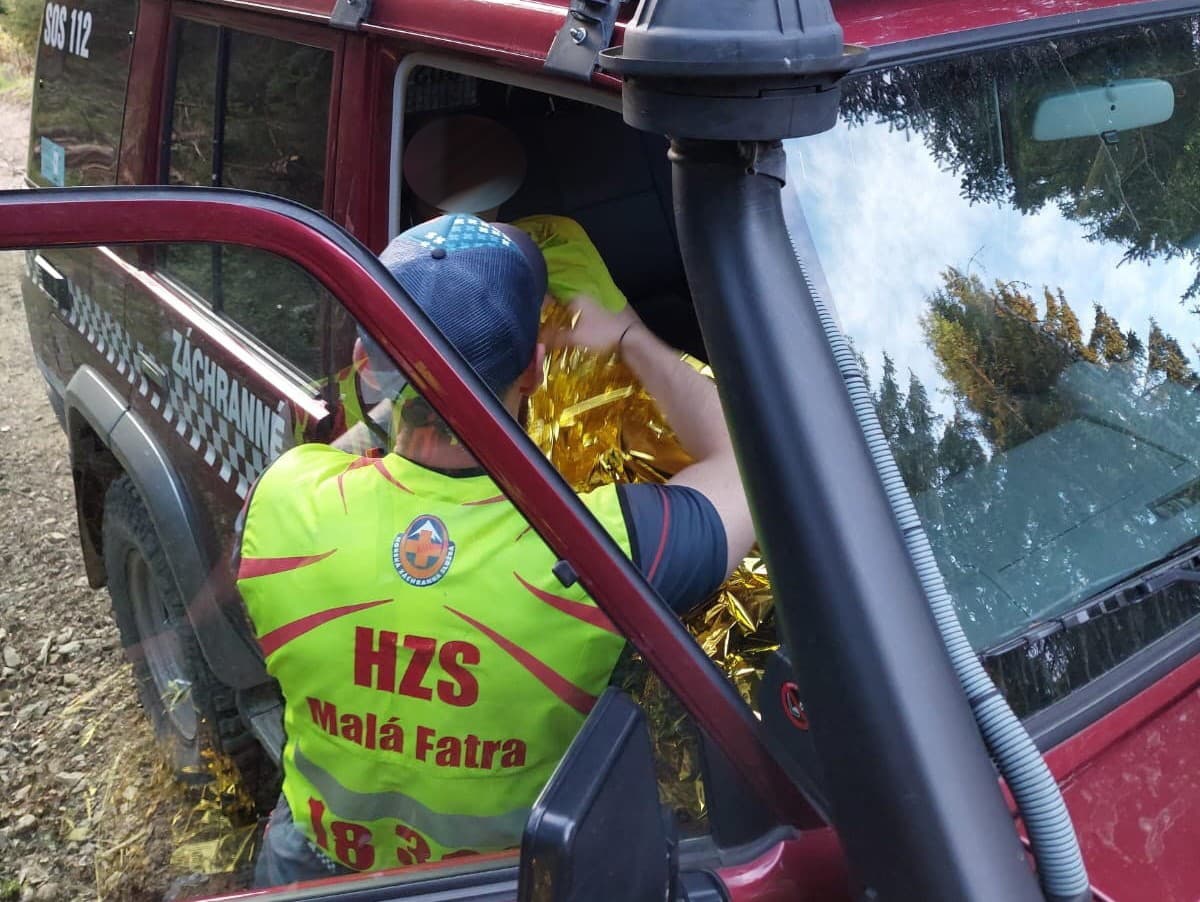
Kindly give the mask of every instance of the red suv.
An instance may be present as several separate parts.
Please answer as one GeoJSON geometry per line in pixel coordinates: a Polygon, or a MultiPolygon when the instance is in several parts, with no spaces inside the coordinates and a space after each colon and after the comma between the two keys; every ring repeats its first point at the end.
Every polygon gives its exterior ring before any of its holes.
{"type": "Polygon", "coordinates": [[[232,755],[264,802],[272,797],[282,733],[277,692],[225,576],[234,520],[256,476],[293,443],[342,441],[372,400],[353,355],[357,335],[369,333],[437,408],[661,679],[700,765],[703,816],[659,818],[651,750],[663,799],[679,797],[666,743],[640,744],[641,716],[616,693],[595,712],[534,809],[521,851],[314,888],[304,897],[741,898],[845,897],[1032,898],[1115,898],[1193,899],[1200,889],[1192,853],[1200,822],[1200,575],[1200,388],[1194,296],[1200,288],[1200,17],[1172,1],[1009,4],[906,2],[781,5],[776,11],[663,0],[630,10],[611,0],[284,3],[98,0],[88,7],[47,3],[27,167],[38,193],[1,195],[0,245],[28,248],[25,302],[35,354],[69,441],[87,578],[108,588],[145,706],[181,774],[202,770],[208,746],[232,755]],[[520,142],[527,173],[497,217],[557,213],[583,225],[636,310],[662,337],[714,365],[770,572],[779,647],[750,662],[753,712],[574,499],[566,485],[370,254],[420,216],[404,167],[406,141],[429,121],[465,112],[501,122],[520,142]],[[632,847],[660,849],[662,867],[614,868],[632,847]],[[233,188],[256,195],[134,186],[233,188]]]}

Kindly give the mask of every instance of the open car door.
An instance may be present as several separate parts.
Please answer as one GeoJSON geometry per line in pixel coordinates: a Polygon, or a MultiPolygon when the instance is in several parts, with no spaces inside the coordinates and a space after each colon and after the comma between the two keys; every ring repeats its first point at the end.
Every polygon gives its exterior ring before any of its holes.
{"type": "MultiPolygon", "coordinates": [[[[836,840],[793,777],[769,750],[759,721],[503,407],[369,251],[320,215],[291,202],[233,191],[177,188],[103,188],[0,193],[0,249],[26,249],[33,290],[71,299],[80,316],[70,321],[90,343],[94,358],[77,369],[62,391],[65,427],[72,442],[85,435],[104,454],[110,485],[124,480],[167,558],[177,610],[156,597],[135,606],[131,616],[142,629],[139,656],[145,663],[143,698],[160,704],[173,735],[202,729],[207,709],[185,698],[201,689],[195,674],[171,672],[171,653],[181,641],[194,644],[218,688],[233,694],[259,740],[276,757],[282,739],[276,706],[254,640],[219,575],[230,555],[229,514],[271,458],[298,441],[331,441],[347,398],[289,354],[297,320],[312,317],[316,365],[333,375],[357,337],[370,337],[463,441],[559,558],[565,585],[577,579],[680,704],[703,749],[709,803],[703,823],[681,832],[659,805],[652,748],[641,711],[615,688],[593,703],[591,716],[529,817],[523,858],[515,851],[425,864],[414,844],[372,850],[409,867],[269,891],[271,898],[722,898],[722,892],[772,887],[822,887],[822,898],[841,897],[848,889],[836,840]],[[90,248],[105,267],[122,272],[125,307],[115,315],[91,316],[90,283],[58,284],[65,277],[39,266],[40,248],[90,248]],[[211,266],[218,258],[229,301],[222,310],[193,301],[186,289],[187,266],[211,266]],[[170,443],[179,441],[196,452],[195,467],[181,467],[170,443]],[[288,292],[310,299],[280,317],[288,292]],[[153,314],[132,299],[148,295],[157,299],[153,314]],[[258,300],[234,317],[238,297],[258,300]],[[723,795],[729,817],[715,817],[723,795]]],[[[76,479],[85,496],[94,473],[76,479]]]]}

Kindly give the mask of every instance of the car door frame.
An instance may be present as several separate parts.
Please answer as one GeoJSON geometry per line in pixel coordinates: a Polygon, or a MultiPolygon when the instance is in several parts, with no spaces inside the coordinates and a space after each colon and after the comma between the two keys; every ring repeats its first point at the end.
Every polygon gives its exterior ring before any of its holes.
{"type": "Polygon", "coordinates": [[[0,249],[175,242],[220,242],[258,248],[299,264],[330,291],[392,355],[552,549],[571,566],[577,578],[728,759],[739,776],[780,823],[802,828],[822,827],[825,822],[770,751],[762,725],[682,626],[501,404],[371,252],[334,223],[307,208],[285,200],[231,190],[170,187],[117,187],[0,193],[0,249]]]}

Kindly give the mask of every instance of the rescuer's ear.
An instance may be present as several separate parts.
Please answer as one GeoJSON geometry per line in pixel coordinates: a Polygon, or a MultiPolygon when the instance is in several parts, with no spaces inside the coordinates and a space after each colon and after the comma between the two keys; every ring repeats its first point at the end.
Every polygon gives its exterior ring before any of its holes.
{"type": "Polygon", "coordinates": [[[540,342],[536,344],[535,351],[530,363],[518,378],[516,385],[521,395],[527,397],[536,391],[543,381],[543,366],[545,355],[545,345],[540,342]]]}

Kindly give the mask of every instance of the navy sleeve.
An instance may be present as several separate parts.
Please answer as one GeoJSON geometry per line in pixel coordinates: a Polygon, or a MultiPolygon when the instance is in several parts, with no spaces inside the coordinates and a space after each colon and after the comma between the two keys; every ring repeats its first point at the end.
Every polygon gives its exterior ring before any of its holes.
{"type": "Polygon", "coordinates": [[[705,494],[689,487],[666,485],[636,484],[618,486],[618,494],[630,540],[633,561],[649,582],[677,614],[685,613],[707,598],[724,580],[727,553],[726,536],[720,517],[705,494]]]}

